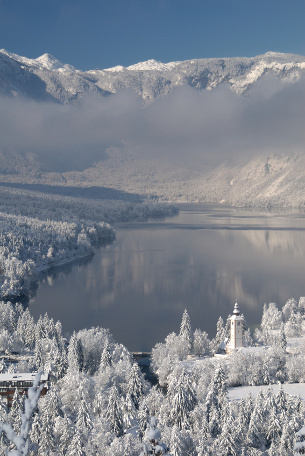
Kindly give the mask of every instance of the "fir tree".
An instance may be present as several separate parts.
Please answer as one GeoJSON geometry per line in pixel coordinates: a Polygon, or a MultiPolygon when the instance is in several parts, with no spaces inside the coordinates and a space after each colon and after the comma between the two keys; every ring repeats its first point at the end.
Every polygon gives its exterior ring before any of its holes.
{"type": "Polygon", "coordinates": [[[65,415],[61,422],[60,429],[59,446],[61,453],[61,454],[66,455],[70,446],[72,442],[72,440],[75,430],[75,428],[71,420],[66,416],[65,415]]]}
{"type": "Polygon", "coordinates": [[[205,406],[207,421],[211,435],[215,438],[221,431],[221,427],[223,419],[223,411],[225,410],[227,402],[226,393],[227,389],[225,376],[222,367],[219,367],[215,372],[213,377],[208,388],[205,404],[205,406]]]}
{"type": "Polygon", "coordinates": [[[296,434],[296,441],[293,449],[295,455],[304,454],[305,454],[305,426],[303,426],[296,434]]]}
{"type": "Polygon", "coordinates": [[[76,348],[77,352],[77,358],[79,369],[81,372],[84,368],[84,352],[83,345],[81,339],[77,339],[77,344],[76,348]]]}
{"type": "Polygon", "coordinates": [[[175,456],[185,456],[183,445],[183,440],[181,436],[181,433],[178,427],[179,426],[174,425],[172,429],[170,443],[170,450],[172,455],[175,456]]]}
{"type": "Polygon", "coordinates": [[[175,377],[173,374],[172,380],[169,386],[168,394],[170,399],[171,411],[171,420],[172,424],[177,425],[179,429],[186,429],[190,427],[189,418],[189,414],[194,408],[197,403],[195,393],[192,388],[187,375],[183,369],[179,377],[178,381],[173,378],[175,377]]]}
{"type": "Polygon", "coordinates": [[[256,399],[255,406],[250,420],[248,432],[247,437],[247,441],[249,445],[259,449],[265,448],[266,443],[265,438],[264,426],[265,420],[264,405],[265,399],[261,391],[256,399]]]}
{"type": "Polygon", "coordinates": [[[17,388],[15,388],[15,390],[11,406],[10,415],[10,423],[11,423],[16,434],[18,434],[20,430],[21,424],[21,415],[23,411],[22,400],[20,396],[17,388]]]}
{"type": "Polygon", "coordinates": [[[67,360],[68,358],[68,369],[72,372],[79,372],[78,354],[76,333],[74,332],[70,339],[69,345],[68,348],[68,355],[67,360]]]}
{"type": "Polygon", "coordinates": [[[124,399],[122,409],[122,413],[124,425],[125,429],[129,429],[133,424],[136,416],[137,415],[137,411],[134,404],[133,400],[129,393],[127,393],[125,398],[124,399]]]}
{"type": "Polygon", "coordinates": [[[38,456],[47,456],[54,451],[55,447],[54,424],[53,420],[52,420],[50,415],[47,410],[44,410],[41,417],[41,434],[38,447],[38,456]]]}
{"type": "Polygon", "coordinates": [[[37,453],[38,448],[42,430],[42,424],[38,413],[35,413],[30,433],[29,435],[31,444],[31,448],[33,452],[33,453],[37,453]]]}
{"type": "Polygon", "coordinates": [[[110,391],[109,400],[107,409],[106,414],[111,429],[117,437],[123,436],[123,422],[119,403],[120,403],[117,387],[113,386],[110,391]]]}
{"type": "Polygon", "coordinates": [[[80,405],[79,410],[77,416],[76,424],[76,428],[77,428],[84,444],[88,441],[88,436],[93,427],[93,425],[88,407],[87,402],[83,397],[80,402],[80,405]]]}
{"type": "Polygon", "coordinates": [[[82,442],[79,430],[76,428],[71,442],[66,453],[66,456],[86,456],[84,451],[82,442]]]}
{"type": "Polygon", "coordinates": [[[145,397],[143,401],[142,399],[139,409],[138,417],[139,423],[139,435],[140,439],[142,439],[146,430],[148,426],[149,420],[149,410],[146,399],[145,397]]]}
{"type": "Polygon", "coordinates": [[[130,396],[130,397],[133,402],[136,409],[138,409],[139,405],[140,399],[144,392],[144,387],[143,382],[142,375],[138,366],[137,363],[133,363],[129,376],[128,375],[127,391],[130,396]]]}
{"type": "Polygon", "coordinates": [[[215,442],[214,447],[216,451],[218,456],[236,456],[238,451],[237,445],[239,443],[234,432],[236,428],[235,423],[232,416],[230,414],[224,425],[222,429],[222,432],[218,439],[215,442]]]}
{"type": "Polygon", "coordinates": [[[219,350],[220,346],[224,341],[226,338],[226,333],[224,325],[224,321],[223,320],[220,316],[217,322],[216,334],[215,338],[211,341],[211,350],[215,353],[217,353],[219,350]]]}
{"type": "Polygon", "coordinates": [[[110,350],[108,339],[107,339],[101,356],[100,367],[100,369],[104,369],[103,370],[112,365],[112,362],[110,350]]]}
{"type": "Polygon", "coordinates": [[[179,337],[187,341],[189,346],[189,351],[191,350],[192,344],[192,333],[190,319],[187,310],[185,309],[183,313],[180,329],[179,337]]]}

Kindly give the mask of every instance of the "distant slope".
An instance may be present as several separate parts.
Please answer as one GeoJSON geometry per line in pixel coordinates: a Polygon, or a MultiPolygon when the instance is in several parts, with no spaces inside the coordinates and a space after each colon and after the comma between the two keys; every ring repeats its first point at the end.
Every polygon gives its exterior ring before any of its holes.
{"type": "MultiPolygon", "coordinates": [[[[97,167],[80,174],[85,181],[97,183],[102,182],[106,185],[113,185],[122,190],[155,196],[162,200],[210,202],[224,203],[236,206],[258,206],[305,207],[305,155],[272,155],[255,157],[246,164],[224,164],[210,171],[198,168],[196,171],[162,162],[154,161],[137,161],[121,162],[115,161],[101,162],[97,167]]],[[[73,182],[76,176],[69,173],[65,174],[66,180],[73,182]]]]}
{"type": "Polygon", "coordinates": [[[300,207],[305,208],[305,155],[283,155],[257,156],[245,164],[235,163],[234,165],[225,163],[214,169],[199,167],[195,170],[185,166],[158,159],[140,160],[136,157],[120,155],[116,152],[108,158],[81,172],[74,171],[62,173],[48,172],[36,170],[29,171],[30,165],[14,173],[0,174],[0,182],[33,183],[74,187],[106,187],[140,195],[163,201],[182,202],[210,202],[241,206],[278,207],[300,207]]]}

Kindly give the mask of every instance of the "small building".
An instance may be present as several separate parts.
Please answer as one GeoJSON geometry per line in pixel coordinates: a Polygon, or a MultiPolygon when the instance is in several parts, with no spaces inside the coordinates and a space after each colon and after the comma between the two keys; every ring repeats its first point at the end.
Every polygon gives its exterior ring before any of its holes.
{"type": "MultiPolygon", "coordinates": [[[[7,407],[10,408],[12,403],[13,398],[16,388],[20,395],[27,394],[29,388],[33,386],[34,380],[37,374],[38,373],[10,373],[0,374],[0,400],[6,403],[7,407]]],[[[44,385],[41,391],[41,395],[45,395],[49,387],[49,374],[42,374],[38,385],[44,385]]]]}
{"type": "Polygon", "coordinates": [[[243,347],[243,322],[244,320],[240,313],[238,303],[236,302],[234,307],[233,314],[230,318],[230,340],[228,344],[227,345],[227,352],[243,347]]]}

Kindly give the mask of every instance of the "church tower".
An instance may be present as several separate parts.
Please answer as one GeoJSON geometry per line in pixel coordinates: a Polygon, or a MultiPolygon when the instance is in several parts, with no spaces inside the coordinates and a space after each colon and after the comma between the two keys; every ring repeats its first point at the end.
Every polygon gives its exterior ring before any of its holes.
{"type": "Polygon", "coordinates": [[[233,314],[230,318],[230,341],[227,347],[229,351],[234,349],[243,347],[243,318],[240,314],[238,303],[236,302],[234,307],[233,314]]]}

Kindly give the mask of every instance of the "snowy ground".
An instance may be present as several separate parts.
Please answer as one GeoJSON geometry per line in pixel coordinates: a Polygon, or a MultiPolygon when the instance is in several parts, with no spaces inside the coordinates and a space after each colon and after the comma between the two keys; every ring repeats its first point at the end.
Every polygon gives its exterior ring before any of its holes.
{"type": "Polygon", "coordinates": [[[258,395],[261,390],[265,394],[270,387],[276,395],[280,387],[282,387],[284,391],[292,396],[297,397],[299,396],[303,402],[305,399],[305,383],[285,383],[281,384],[255,386],[245,386],[233,388],[228,388],[228,396],[229,400],[233,401],[237,401],[248,396],[250,394],[254,398],[258,395]]]}

